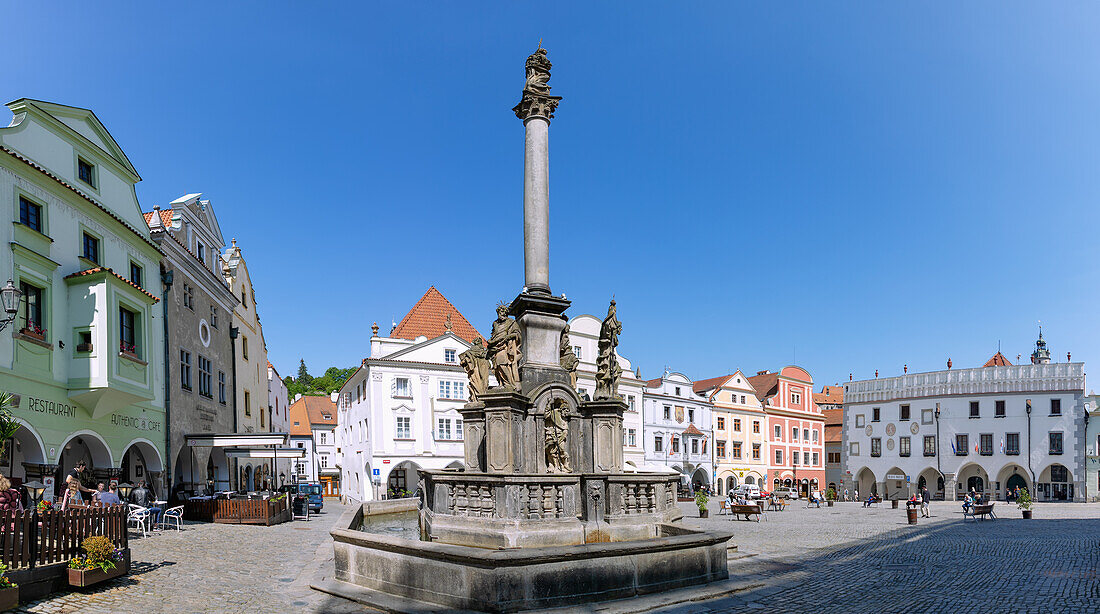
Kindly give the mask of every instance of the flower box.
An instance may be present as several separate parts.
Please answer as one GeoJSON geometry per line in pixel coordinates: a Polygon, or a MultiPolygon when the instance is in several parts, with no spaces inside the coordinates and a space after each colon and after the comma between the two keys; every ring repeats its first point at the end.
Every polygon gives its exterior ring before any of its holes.
{"type": "Polygon", "coordinates": [[[93,345],[90,343],[81,343],[76,346],[76,351],[82,353],[90,353],[93,349],[93,345]]]}
{"type": "Polygon", "coordinates": [[[12,588],[0,589],[0,611],[6,611],[16,608],[19,604],[19,590],[17,586],[13,586],[12,588]]]}
{"type": "Polygon", "coordinates": [[[39,341],[45,341],[46,329],[36,328],[23,327],[19,332],[23,335],[27,337],[35,339],[39,341]]]}
{"type": "Polygon", "coordinates": [[[126,574],[128,570],[124,563],[120,563],[113,569],[106,572],[98,568],[86,570],[68,569],[68,578],[70,586],[79,587],[86,587],[121,576],[126,574]]]}

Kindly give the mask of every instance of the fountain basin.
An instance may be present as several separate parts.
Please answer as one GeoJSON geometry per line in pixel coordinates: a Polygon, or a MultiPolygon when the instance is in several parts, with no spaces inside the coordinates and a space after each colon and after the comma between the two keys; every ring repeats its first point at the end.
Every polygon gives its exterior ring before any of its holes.
{"type": "Polygon", "coordinates": [[[365,516],[415,510],[415,500],[366,504],[342,518],[339,527],[333,531],[336,579],[345,585],[347,596],[362,601],[365,597],[357,587],[454,608],[500,613],[627,597],[728,578],[726,549],[731,533],[694,531],[671,525],[658,525],[658,535],[647,539],[548,547],[491,549],[418,540],[386,534],[385,530],[367,533],[361,530],[365,516]]]}

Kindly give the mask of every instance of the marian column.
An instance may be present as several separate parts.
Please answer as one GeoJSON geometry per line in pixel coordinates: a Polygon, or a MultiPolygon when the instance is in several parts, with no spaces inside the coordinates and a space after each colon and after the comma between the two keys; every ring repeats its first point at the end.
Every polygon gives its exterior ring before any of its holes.
{"type": "Polygon", "coordinates": [[[525,277],[524,290],[509,307],[509,312],[514,315],[522,330],[521,389],[525,393],[548,381],[568,381],[568,375],[560,365],[560,338],[565,326],[564,312],[570,304],[564,298],[551,296],[549,282],[549,183],[548,128],[561,97],[550,95],[549,81],[551,65],[545,49],[540,47],[525,60],[526,78],[521,100],[513,109],[517,117],[523,121],[525,128],[524,203],[524,259],[525,277]]]}

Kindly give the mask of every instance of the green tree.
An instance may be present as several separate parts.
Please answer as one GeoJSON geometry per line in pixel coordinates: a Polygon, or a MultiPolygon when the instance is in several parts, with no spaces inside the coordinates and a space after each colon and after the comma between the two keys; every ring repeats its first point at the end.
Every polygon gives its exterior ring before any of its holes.
{"type": "Polygon", "coordinates": [[[313,381],[313,377],[309,375],[304,359],[300,359],[300,365],[298,371],[297,383],[298,383],[308,389],[312,386],[313,381]]]}

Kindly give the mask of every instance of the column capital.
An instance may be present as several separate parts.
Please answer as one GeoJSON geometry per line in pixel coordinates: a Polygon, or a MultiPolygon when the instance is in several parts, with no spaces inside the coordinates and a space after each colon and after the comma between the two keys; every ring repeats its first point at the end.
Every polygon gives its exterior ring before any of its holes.
{"type": "Polygon", "coordinates": [[[528,57],[525,64],[526,74],[526,80],[521,100],[513,109],[517,117],[525,122],[530,119],[535,118],[552,119],[556,108],[562,97],[549,95],[551,88],[548,84],[552,65],[547,56],[547,51],[540,47],[528,57]]]}

